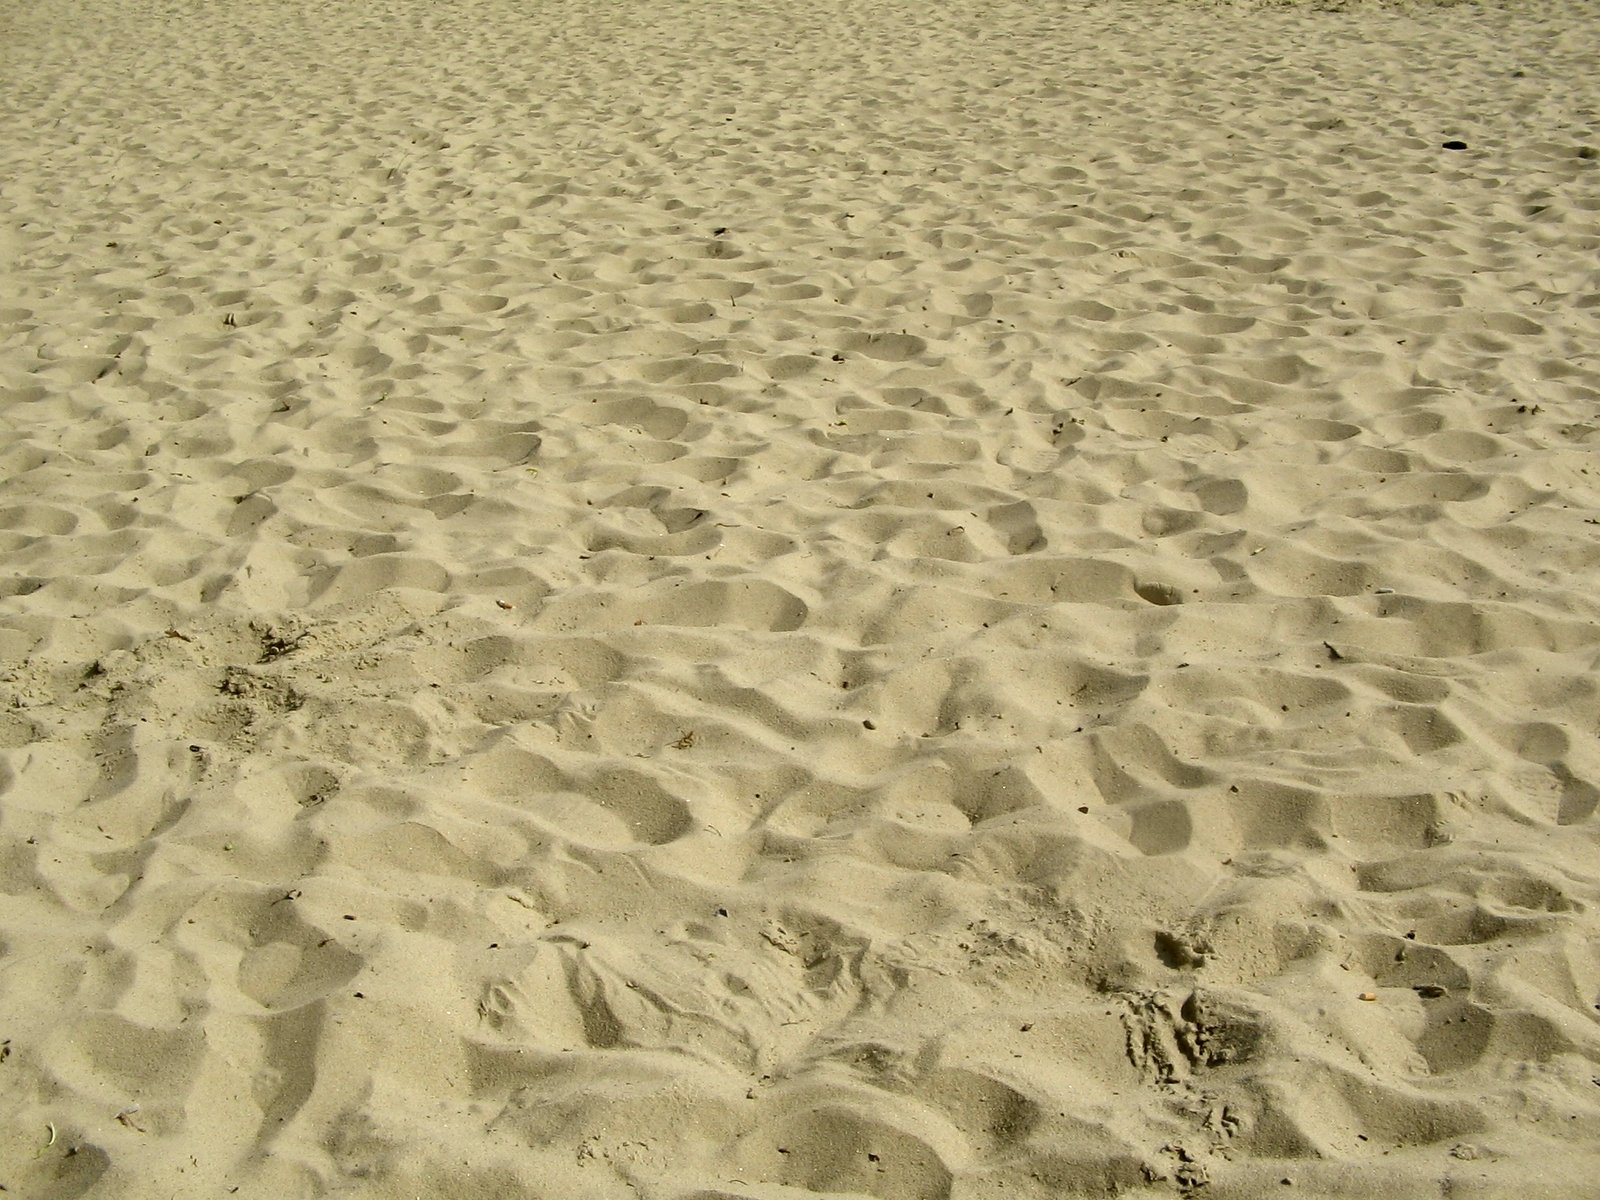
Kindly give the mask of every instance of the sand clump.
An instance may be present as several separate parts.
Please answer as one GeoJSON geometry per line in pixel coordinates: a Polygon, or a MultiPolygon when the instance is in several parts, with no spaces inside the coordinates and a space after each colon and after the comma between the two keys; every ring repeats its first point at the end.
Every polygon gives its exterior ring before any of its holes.
{"type": "Polygon", "coordinates": [[[0,1187],[25,1198],[506,1196],[747,1200],[1149,1196],[1581,1196],[1600,1167],[1600,859],[1597,201],[1593,6],[1146,4],[421,3],[207,5],[15,4],[0,20],[0,1187]]]}

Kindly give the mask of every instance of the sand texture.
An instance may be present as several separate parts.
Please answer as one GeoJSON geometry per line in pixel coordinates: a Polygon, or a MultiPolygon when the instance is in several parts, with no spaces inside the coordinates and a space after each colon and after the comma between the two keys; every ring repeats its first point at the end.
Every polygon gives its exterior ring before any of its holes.
{"type": "Polygon", "coordinates": [[[1064,1197],[1582,1197],[1600,1173],[1600,7],[1590,1],[1438,6],[870,0],[436,0],[0,0],[0,1188],[29,1200],[390,1198],[1048,1200],[1064,1197]]]}

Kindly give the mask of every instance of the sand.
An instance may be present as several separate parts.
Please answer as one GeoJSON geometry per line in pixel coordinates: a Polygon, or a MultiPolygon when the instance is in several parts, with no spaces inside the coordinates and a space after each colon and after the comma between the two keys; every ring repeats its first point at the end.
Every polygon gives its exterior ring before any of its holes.
{"type": "Polygon", "coordinates": [[[734,1200],[1128,1197],[1580,1197],[1600,1170],[1600,140],[1600,13],[1592,2],[1421,6],[1074,2],[235,2],[6,0],[0,22],[0,1187],[27,1198],[533,1197],[734,1200]]]}

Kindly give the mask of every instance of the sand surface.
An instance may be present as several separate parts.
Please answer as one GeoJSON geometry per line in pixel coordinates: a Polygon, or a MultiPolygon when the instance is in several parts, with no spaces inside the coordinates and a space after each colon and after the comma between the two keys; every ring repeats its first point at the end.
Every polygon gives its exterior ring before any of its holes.
{"type": "Polygon", "coordinates": [[[356,1197],[987,1200],[1109,1196],[1581,1197],[1600,1171],[1600,82],[1600,9],[1592,2],[1393,8],[1099,2],[732,2],[0,0],[0,1188],[29,1200],[356,1197]]]}

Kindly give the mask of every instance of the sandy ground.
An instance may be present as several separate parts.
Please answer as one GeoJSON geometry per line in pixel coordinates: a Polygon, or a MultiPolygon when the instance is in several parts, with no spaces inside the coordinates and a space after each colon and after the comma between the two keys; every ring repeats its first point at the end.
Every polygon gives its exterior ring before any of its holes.
{"type": "Polygon", "coordinates": [[[1583,1197],[1600,1169],[1600,273],[1600,9],[1593,2],[1394,8],[1107,2],[732,2],[0,0],[0,1187],[30,1198],[552,1197],[711,1200],[1326,1196],[1583,1197]]]}

